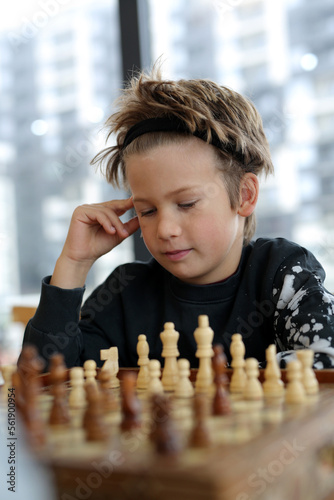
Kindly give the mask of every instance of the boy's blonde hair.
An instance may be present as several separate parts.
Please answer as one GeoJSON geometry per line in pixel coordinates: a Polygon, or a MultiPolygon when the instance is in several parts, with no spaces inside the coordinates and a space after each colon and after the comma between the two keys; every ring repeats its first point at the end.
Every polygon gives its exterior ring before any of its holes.
{"type": "MultiPolygon", "coordinates": [[[[153,69],[151,74],[142,73],[132,78],[128,86],[117,101],[119,110],[108,118],[106,124],[108,140],[112,134],[116,134],[116,145],[106,148],[96,155],[92,163],[100,163],[101,169],[110,183],[119,187],[123,181],[126,185],[126,157],[132,154],[141,153],[159,145],[181,142],[194,133],[204,135],[206,142],[211,143],[214,135],[220,142],[220,147],[214,147],[217,159],[217,166],[220,171],[228,192],[232,210],[238,206],[240,199],[239,186],[244,173],[251,172],[257,175],[263,172],[265,175],[274,172],[268,143],[263,130],[262,119],[252,103],[237,92],[206,79],[170,81],[172,80],[162,80],[159,69],[153,69]],[[182,132],[150,132],[134,139],[127,147],[123,148],[126,135],[130,128],[144,120],[161,117],[181,120],[189,131],[189,134],[182,132]]],[[[244,229],[244,244],[248,244],[255,232],[255,215],[253,214],[246,218],[244,229]]]]}

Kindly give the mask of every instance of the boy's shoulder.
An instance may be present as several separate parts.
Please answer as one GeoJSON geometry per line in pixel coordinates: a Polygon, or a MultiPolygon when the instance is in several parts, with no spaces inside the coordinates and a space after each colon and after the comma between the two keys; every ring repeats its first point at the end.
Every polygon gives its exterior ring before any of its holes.
{"type": "Polygon", "coordinates": [[[321,265],[313,254],[306,248],[290,240],[281,238],[259,238],[251,242],[245,249],[245,259],[248,264],[263,266],[263,269],[274,271],[287,271],[291,269],[296,271],[301,270],[307,270],[313,272],[318,271],[322,276],[323,270],[321,265]]]}
{"type": "Polygon", "coordinates": [[[257,255],[258,257],[266,255],[275,258],[284,260],[292,256],[311,256],[313,257],[312,253],[305,248],[298,244],[285,238],[278,237],[276,238],[259,238],[255,240],[251,241],[246,250],[248,249],[249,254],[253,254],[256,259],[257,255]]]}

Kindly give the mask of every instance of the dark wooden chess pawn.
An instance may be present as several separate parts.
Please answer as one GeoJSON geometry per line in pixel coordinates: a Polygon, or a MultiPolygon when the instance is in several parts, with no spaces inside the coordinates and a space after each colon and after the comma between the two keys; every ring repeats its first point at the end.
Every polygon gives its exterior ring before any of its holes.
{"type": "Polygon", "coordinates": [[[210,447],[211,443],[210,435],[206,423],[207,410],[206,407],[207,403],[207,399],[205,395],[201,394],[195,394],[194,403],[194,417],[195,423],[190,435],[189,442],[189,447],[201,448],[210,447]]]}
{"type": "Polygon", "coordinates": [[[40,385],[37,378],[32,378],[26,388],[25,397],[25,403],[24,420],[26,428],[28,431],[28,439],[31,445],[35,448],[39,448],[43,446],[46,441],[46,437],[45,424],[41,416],[38,406],[38,399],[40,392],[40,385]]]}
{"type": "Polygon", "coordinates": [[[36,347],[32,345],[24,345],[18,361],[17,370],[13,376],[13,382],[15,387],[16,407],[22,414],[24,419],[24,415],[26,404],[26,393],[29,388],[31,380],[36,379],[41,373],[45,367],[45,363],[43,359],[39,357],[36,347]]]}
{"type": "Polygon", "coordinates": [[[152,423],[151,427],[150,438],[154,445],[157,452],[162,455],[176,455],[181,449],[181,445],[178,433],[176,431],[171,414],[171,399],[166,395],[161,393],[157,393],[152,396],[152,423]]]}
{"type": "Polygon", "coordinates": [[[70,418],[67,399],[66,396],[66,387],[65,383],[67,378],[66,371],[66,366],[64,363],[64,356],[59,353],[52,355],[50,362],[50,378],[51,390],[53,397],[53,402],[49,417],[49,425],[64,425],[70,423],[70,418]]]}
{"type": "Polygon", "coordinates": [[[106,369],[100,369],[97,376],[99,383],[102,399],[102,408],[104,413],[107,414],[117,409],[118,405],[114,395],[110,386],[110,380],[112,375],[110,371],[106,369]]]}
{"type": "Polygon", "coordinates": [[[17,411],[23,416],[24,412],[24,408],[25,402],[23,395],[24,393],[22,385],[22,381],[18,370],[12,374],[12,383],[15,390],[15,406],[17,411]]]}
{"type": "Polygon", "coordinates": [[[226,357],[224,353],[222,345],[218,344],[213,346],[214,355],[212,359],[212,365],[214,372],[215,395],[214,396],[212,406],[212,415],[228,415],[231,411],[229,396],[226,389],[228,381],[226,373],[226,357]]]}
{"type": "Polygon", "coordinates": [[[34,346],[28,345],[23,347],[21,355],[18,364],[17,372],[13,376],[13,381],[15,388],[15,394],[17,406],[22,416],[26,428],[28,432],[28,439],[31,445],[35,448],[39,448],[44,444],[46,439],[45,426],[38,407],[38,398],[41,387],[39,376],[45,365],[44,361],[39,357],[37,349],[34,346]]]}
{"type": "Polygon", "coordinates": [[[136,394],[136,377],[135,373],[125,373],[122,382],[122,398],[121,409],[122,413],[121,430],[124,431],[128,431],[137,428],[141,427],[141,406],[136,394]]]}
{"type": "Polygon", "coordinates": [[[18,371],[23,381],[24,382],[28,383],[31,377],[35,377],[41,373],[45,366],[45,362],[39,355],[36,347],[32,345],[28,344],[23,346],[18,362],[18,371]]]}
{"type": "Polygon", "coordinates": [[[85,386],[87,402],[87,407],[84,415],[83,424],[86,433],[86,437],[87,441],[104,441],[108,438],[109,434],[107,428],[103,419],[102,396],[100,391],[98,387],[94,384],[89,383],[85,386]]]}

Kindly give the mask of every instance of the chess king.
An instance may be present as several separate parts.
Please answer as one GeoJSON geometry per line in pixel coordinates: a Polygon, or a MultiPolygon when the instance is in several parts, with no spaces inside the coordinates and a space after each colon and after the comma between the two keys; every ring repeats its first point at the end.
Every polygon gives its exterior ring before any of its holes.
{"type": "Polygon", "coordinates": [[[160,335],[166,322],[172,322],[179,333],[178,349],[180,357],[188,359],[191,366],[197,366],[196,343],[193,335],[199,315],[208,315],[214,335],[213,343],[222,343],[229,362],[231,338],[236,332],[242,335],[247,357],[265,361],[265,350],[271,343],[276,345],[278,359],[283,362],[297,350],[309,347],[315,352],[314,368],[334,367],[334,297],[323,286],[325,274],[320,264],[308,250],[282,238],[254,240],[255,210],[259,192],[259,177],[273,172],[271,156],[259,114],[252,103],[237,92],[208,80],[164,80],[157,65],[151,73],[134,76],[119,98],[116,111],[106,122],[108,146],[94,157],[92,164],[99,164],[108,182],[116,186],[124,185],[131,194],[128,198],[78,206],[73,213],[65,243],[52,275],[43,279],[40,303],[35,315],[27,326],[23,342],[34,344],[47,362],[54,352],[63,352],[67,366],[81,365],[91,358],[101,367],[100,352],[114,346],[118,348],[120,366],[137,366],[137,335],[146,335],[151,357],[163,361],[160,335]],[[132,235],[139,230],[152,257],[148,262],[132,262],[117,267],[82,305],[87,274],[96,261],[132,235]],[[124,222],[120,216],[132,214],[136,213],[124,222]]]}

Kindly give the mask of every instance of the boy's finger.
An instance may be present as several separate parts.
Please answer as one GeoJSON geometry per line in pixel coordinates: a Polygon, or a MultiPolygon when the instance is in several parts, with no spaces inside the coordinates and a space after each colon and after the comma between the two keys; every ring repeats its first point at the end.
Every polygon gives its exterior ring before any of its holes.
{"type": "Polygon", "coordinates": [[[135,216],[125,223],[124,222],[124,227],[128,233],[130,235],[131,235],[136,231],[139,229],[139,223],[138,218],[139,217],[135,216]]]}
{"type": "Polygon", "coordinates": [[[108,202],[105,202],[105,206],[112,209],[117,215],[122,215],[133,207],[133,202],[132,198],[128,198],[128,199],[117,200],[113,200],[108,202]]]}

